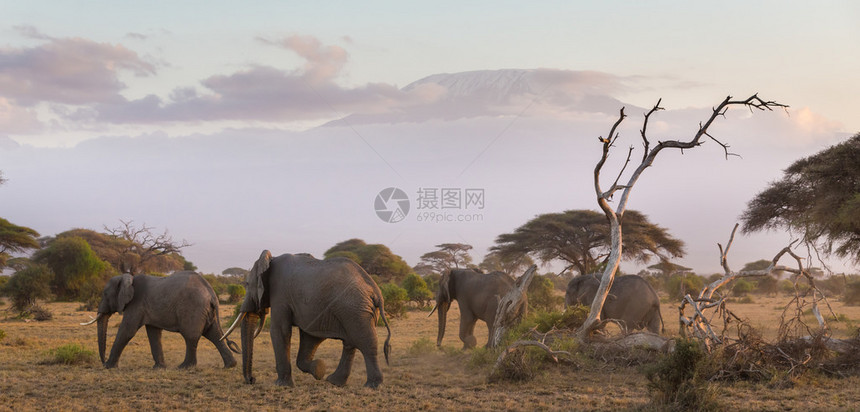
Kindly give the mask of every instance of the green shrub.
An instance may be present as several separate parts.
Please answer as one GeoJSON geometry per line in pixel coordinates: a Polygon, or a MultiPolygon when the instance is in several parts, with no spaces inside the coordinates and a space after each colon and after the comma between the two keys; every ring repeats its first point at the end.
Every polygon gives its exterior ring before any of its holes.
{"type": "Polygon", "coordinates": [[[234,303],[238,302],[244,298],[246,291],[244,286],[236,284],[229,284],[227,287],[227,292],[229,295],[227,303],[234,303]]]}
{"type": "Polygon", "coordinates": [[[68,365],[93,364],[97,358],[95,351],[88,350],[79,344],[67,344],[48,351],[49,358],[41,363],[46,364],[64,364],[68,365]]]}
{"type": "Polygon", "coordinates": [[[702,277],[692,274],[683,274],[681,275],[673,275],[666,283],[666,288],[669,296],[678,299],[683,298],[684,295],[689,294],[692,296],[697,296],[704,286],[704,280],[702,277]]]}
{"type": "MultiPolygon", "coordinates": [[[[795,285],[793,281],[785,279],[779,282],[779,288],[783,293],[791,295],[795,295],[795,285]]],[[[801,280],[797,282],[797,288],[798,292],[802,293],[806,292],[809,288],[808,284],[805,280],[801,280]]]]}
{"type": "Polygon", "coordinates": [[[412,356],[419,356],[428,354],[436,352],[436,347],[435,342],[427,338],[419,338],[418,340],[414,341],[412,345],[407,349],[407,353],[412,356]]]}
{"type": "Polygon", "coordinates": [[[4,293],[12,299],[12,308],[16,311],[23,313],[35,304],[37,299],[45,299],[51,297],[50,284],[54,276],[54,274],[50,268],[41,264],[29,264],[24,268],[16,272],[8,281],[4,286],[4,293]]]}
{"type": "Polygon", "coordinates": [[[755,293],[771,295],[776,294],[779,289],[778,284],[778,280],[774,276],[768,275],[766,276],[760,277],[756,283],[756,286],[753,292],[755,293]]]}
{"type": "Polygon", "coordinates": [[[397,318],[405,316],[406,312],[406,304],[408,300],[407,290],[391,282],[380,285],[380,287],[384,301],[384,307],[387,315],[391,318],[397,318]]]}
{"type": "Polygon", "coordinates": [[[418,275],[414,273],[410,273],[403,281],[402,286],[407,292],[407,297],[409,301],[418,303],[420,307],[426,306],[428,302],[433,299],[433,294],[428,287],[426,281],[418,275]]]}
{"type": "Polygon", "coordinates": [[[753,283],[744,279],[737,279],[732,286],[732,293],[736,296],[745,296],[749,293],[752,292],[755,286],[753,283]]]}
{"type": "Polygon", "coordinates": [[[532,280],[527,291],[528,303],[531,310],[540,310],[549,312],[559,309],[564,303],[564,297],[558,296],[554,293],[555,285],[547,276],[536,275],[532,280]]]}
{"type": "Polygon", "coordinates": [[[6,334],[4,330],[0,329],[0,341],[2,341],[6,336],[6,334]]]}
{"type": "Polygon", "coordinates": [[[847,284],[843,300],[846,305],[860,305],[860,281],[856,281],[847,284]]]}
{"type": "Polygon", "coordinates": [[[706,362],[706,354],[698,342],[691,340],[675,339],[675,350],[656,363],[645,368],[645,372],[648,382],[647,386],[653,402],[656,406],[670,410],[718,410],[713,387],[701,376],[706,362]]]}
{"type": "Polygon", "coordinates": [[[498,355],[498,351],[486,348],[486,347],[481,346],[474,348],[470,351],[470,357],[466,365],[470,368],[480,368],[485,366],[490,365],[495,361],[498,355]]]}

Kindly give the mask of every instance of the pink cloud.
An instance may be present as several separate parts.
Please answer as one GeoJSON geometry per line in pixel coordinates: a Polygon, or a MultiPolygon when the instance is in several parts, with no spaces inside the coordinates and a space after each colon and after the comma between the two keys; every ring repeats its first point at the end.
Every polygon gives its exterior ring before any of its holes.
{"type": "Polygon", "coordinates": [[[156,71],[153,65],[142,60],[135,52],[120,45],[96,42],[80,38],[54,38],[43,35],[32,27],[18,28],[24,34],[32,38],[47,41],[40,45],[28,48],[0,48],[0,94],[24,106],[31,106],[41,102],[48,102],[77,105],[118,100],[118,94],[125,86],[118,78],[119,71],[129,71],[138,76],[154,75],[156,71]]]}

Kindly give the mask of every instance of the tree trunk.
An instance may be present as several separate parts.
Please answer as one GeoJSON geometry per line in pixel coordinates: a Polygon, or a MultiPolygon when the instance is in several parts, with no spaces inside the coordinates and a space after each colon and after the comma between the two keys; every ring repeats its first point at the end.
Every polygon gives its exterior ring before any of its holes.
{"type": "Polygon", "coordinates": [[[584,341],[594,326],[601,320],[600,317],[604,303],[608,295],[621,260],[622,242],[622,233],[620,223],[616,214],[610,213],[611,246],[611,250],[606,267],[602,276],[600,285],[591,304],[589,315],[577,333],[577,340],[584,341]]]}
{"type": "Polygon", "coordinates": [[[493,326],[493,333],[490,337],[489,344],[490,347],[497,347],[500,343],[506,332],[509,328],[516,325],[527,312],[527,302],[523,302],[526,296],[526,292],[537,269],[536,265],[532,265],[516,282],[514,288],[510,291],[505,296],[500,298],[497,307],[496,314],[493,326]]]}

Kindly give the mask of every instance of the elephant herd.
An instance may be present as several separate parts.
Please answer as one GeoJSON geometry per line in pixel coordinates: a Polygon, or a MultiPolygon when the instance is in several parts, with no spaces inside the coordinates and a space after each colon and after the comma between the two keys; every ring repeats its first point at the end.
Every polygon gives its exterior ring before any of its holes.
{"type": "MultiPolygon", "coordinates": [[[[275,356],[278,386],[294,386],[289,358],[293,326],[298,327],[300,337],[296,365],[300,370],[338,386],[346,385],[357,349],[365,360],[367,379],[364,386],[375,388],[383,382],[383,376],[379,364],[376,326],[380,317],[388,332],[382,350],[387,364],[390,353],[391,331],[384,312],[384,302],[380,289],[368,273],[347,257],[319,260],[307,254],[286,254],[274,257],[265,249],[246,277],[246,294],[238,315],[226,333],[220,328],[218,297],[205,279],[195,272],[183,271],[164,277],[124,274],[110,279],[103,291],[97,317],[81,325],[97,323],[99,355],[105,368],[115,368],[122,351],[140,328],[145,325],[155,368],[165,367],[161,336],[163,330],[180,333],[186,342],[185,359],[178,368],[195,367],[198,340],[203,336],[213,343],[221,355],[225,368],[234,367],[237,363],[231,351],[242,355],[242,373],[245,383],[253,384],[253,344],[271,310],[270,335],[275,356]],[[342,341],[342,354],[336,369],[326,377],[326,364],[314,356],[317,348],[326,338],[342,341]],[[123,316],[108,357],[105,359],[108,319],[119,311],[123,316]],[[241,350],[228,337],[236,327],[240,328],[241,350]]],[[[474,330],[477,320],[486,322],[491,336],[499,299],[514,287],[514,279],[503,272],[482,273],[471,269],[452,269],[440,278],[434,311],[438,310],[437,346],[441,346],[450,305],[456,299],[460,310],[459,337],[466,349],[477,346],[474,330]]],[[[602,319],[614,319],[623,327],[660,333],[662,322],[657,295],[648,283],[639,276],[620,276],[614,282],[601,314],[602,319]]],[[[599,285],[599,279],[594,275],[580,275],[568,283],[565,305],[591,304],[599,285]]],[[[517,310],[524,314],[527,306],[525,300],[517,310]]]]}

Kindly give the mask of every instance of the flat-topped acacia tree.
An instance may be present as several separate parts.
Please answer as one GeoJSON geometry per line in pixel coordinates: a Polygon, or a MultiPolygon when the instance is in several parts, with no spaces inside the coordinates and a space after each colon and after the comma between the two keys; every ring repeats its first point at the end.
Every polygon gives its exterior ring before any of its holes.
{"type": "Polygon", "coordinates": [[[709,139],[714,141],[722,147],[727,158],[730,154],[727,145],[708,133],[709,128],[719,117],[723,117],[731,106],[743,106],[754,112],[754,109],[771,111],[775,108],[787,108],[788,106],[777,102],[763,100],[755,94],[743,100],[733,100],[731,96],[726,97],[719,105],[715,107],[707,120],[699,124],[699,128],[689,140],[672,140],[658,141],[652,148],[652,142],[648,136],[648,122],[655,113],[665,109],[660,106],[662,98],[645,114],[640,133],[643,146],[643,154],[639,164],[628,177],[626,183],[620,183],[631,161],[634,149],[633,145],[628,149],[626,161],[617,176],[608,189],[604,190],[601,184],[601,173],[612,149],[619,136],[618,127],[627,117],[622,106],[618,118],[611,128],[607,137],[598,137],[602,147],[602,154],[594,169],[594,187],[598,205],[610,222],[611,245],[609,255],[596,296],[591,305],[589,316],[578,331],[577,336],[579,340],[585,340],[590,332],[601,323],[600,314],[616,274],[622,255],[622,233],[621,224],[632,189],[645,170],[652,165],[657,156],[665,149],[685,150],[697,147],[709,139]],[[610,201],[616,194],[620,194],[614,208],[610,205],[610,201]]]}

